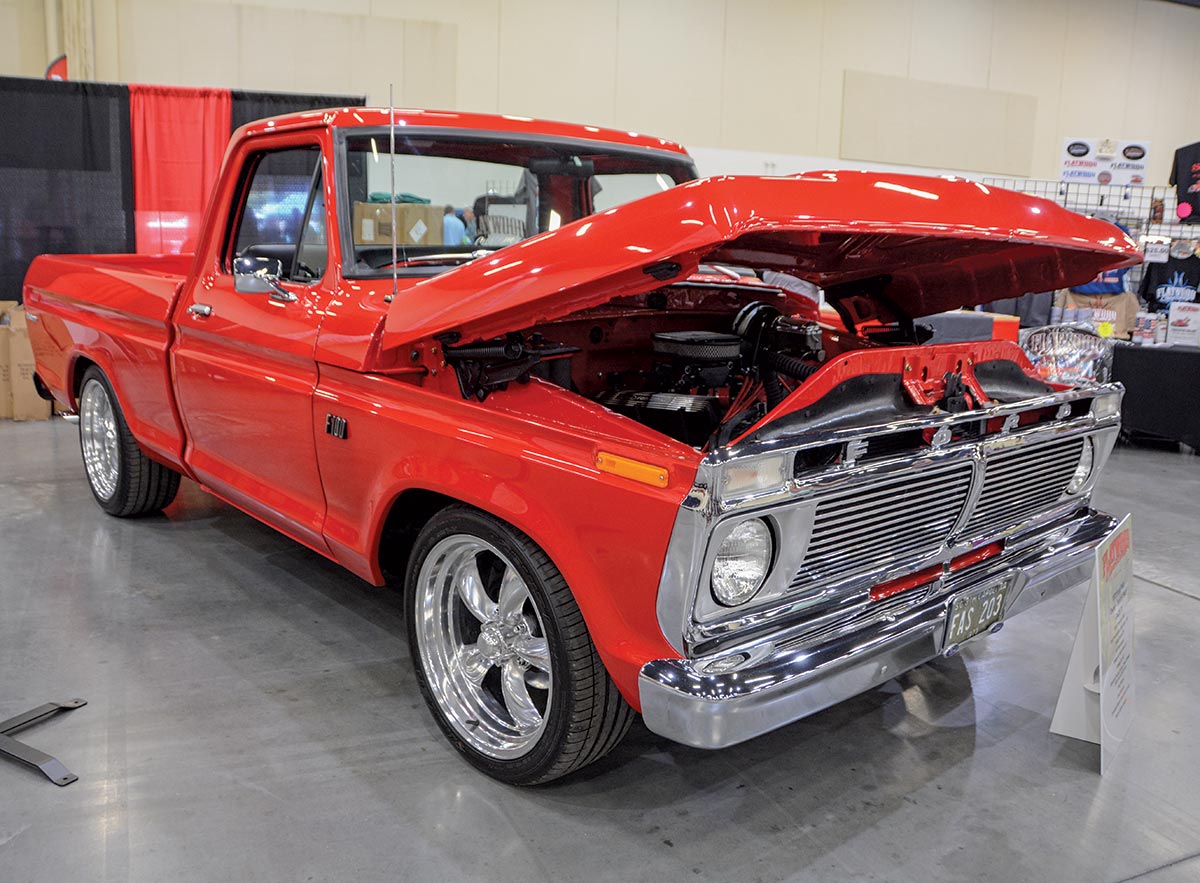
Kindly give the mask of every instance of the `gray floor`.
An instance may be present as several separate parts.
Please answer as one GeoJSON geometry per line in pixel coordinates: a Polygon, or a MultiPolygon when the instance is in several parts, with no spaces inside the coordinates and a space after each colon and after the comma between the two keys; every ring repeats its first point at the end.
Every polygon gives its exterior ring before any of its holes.
{"type": "Polygon", "coordinates": [[[13,764],[0,763],[0,880],[636,880],[1145,880],[1200,881],[1200,528],[1200,458],[1163,452],[1118,449],[1099,498],[1110,511],[1135,513],[1138,722],[1113,771],[1101,780],[1096,748],[1049,734],[1048,726],[1081,610],[1083,588],[1050,601],[964,653],[744,746],[712,754],[675,746],[637,726],[613,757],[580,778],[537,790],[514,790],[486,780],[456,758],[427,716],[410,673],[399,602],[187,485],[167,517],[133,522],[108,518],[93,504],[83,480],[74,426],[60,421],[0,426],[0,719],[52,698],[86,697],[90,705],[24,732],[23,739],[62,758],[81,779],[62,789],[13,764]]]}

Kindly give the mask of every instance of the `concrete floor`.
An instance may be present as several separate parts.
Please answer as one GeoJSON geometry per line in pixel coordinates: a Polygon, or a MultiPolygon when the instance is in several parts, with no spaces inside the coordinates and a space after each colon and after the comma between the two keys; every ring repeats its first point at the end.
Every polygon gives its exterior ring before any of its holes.
{"type": "Polygon", "coordinates": [[[1049,734],[1048,727],[1082,606],[1082,586],[1012,621],[1001,634],[833,709],[734,749],[710,753],[675,746],[637,726],[612,757],[573,780],[535,790],[508,789],[475,773],[446,746],[421,702],[408,663],[400,603],[187,484],[166,517],[126,522],[107,517],[93,504],[84,480],[74,426],[60,421],[0,427],[0,720],[51,699],[87,698],[88,706],[25,731],[22,739],[60,757],[80,779],[61,789],[16,764],[0,763],[0,881],[142,880],[703,880],[1200,880],[1200,542],[1200,458],[1124,448],[1115,453],[1098,499],[1111,512],[1135,512],[1138,720],[1113,772],[1101,780],[1096,747],[1049,734]]]}

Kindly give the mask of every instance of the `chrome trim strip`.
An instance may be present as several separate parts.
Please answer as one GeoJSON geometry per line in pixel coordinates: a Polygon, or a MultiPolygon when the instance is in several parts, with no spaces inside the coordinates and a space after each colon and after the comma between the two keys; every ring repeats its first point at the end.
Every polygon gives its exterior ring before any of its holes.
{"type": "Polygon", "coordinates": [[[1094,550],[1117,524],[1111,516],[1091,511],[1042,533],[1023,548],[948,577],[945,591],[914,609],[812,647],[769,638],[724,651],[719,656],[696,659],[658,659],[645,664],[638,679],[643,718],[649,730],[697,748],[720,748],[742,742],[841,702],[928,661],[941,653],[948,607],[955,596],[1004,577],[1014,580],[1005,614],[1007,618],[1089,578],[1094,566],[1094,550]]]}

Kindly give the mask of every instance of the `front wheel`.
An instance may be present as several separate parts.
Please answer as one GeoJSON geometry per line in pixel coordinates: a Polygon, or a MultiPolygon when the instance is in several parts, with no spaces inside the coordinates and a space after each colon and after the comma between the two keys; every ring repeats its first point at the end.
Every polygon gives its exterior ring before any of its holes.
{"type": "Polygon", "coordinates": [[[98,367],[92,366],[83,374],[78,401],[81,451],[90,488],[99,505],[109,514],[120,517],[130,517],[158,511],[170,504],[176,495],[180,482],[180,474],[146,457],[130,431],[108,380],[98,367]]]}
{"type": "Polygon", "coordinates": [[[497,519],[465,506],[452,506],[435,515],[417,538],[407,571],[406,594],[409,643],[422,694],[447,738],[468,761],[494,778],[511,784],[528,785],[553,780],[588,765],[611,751],[629,728],[633,714],[604,669],[565,580],[543,551],[527,537],[497,519]]]}

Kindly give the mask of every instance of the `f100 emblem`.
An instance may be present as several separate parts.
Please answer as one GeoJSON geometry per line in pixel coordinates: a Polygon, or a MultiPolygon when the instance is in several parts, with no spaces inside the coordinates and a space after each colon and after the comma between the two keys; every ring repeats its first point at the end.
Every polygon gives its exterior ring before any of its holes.
{"type": "Polygon", "coordinates": [[[332,414],[327,414],[325,429],[326,433],[338,439],[347,439],[348,426],[346,419],[332,414]]]}

